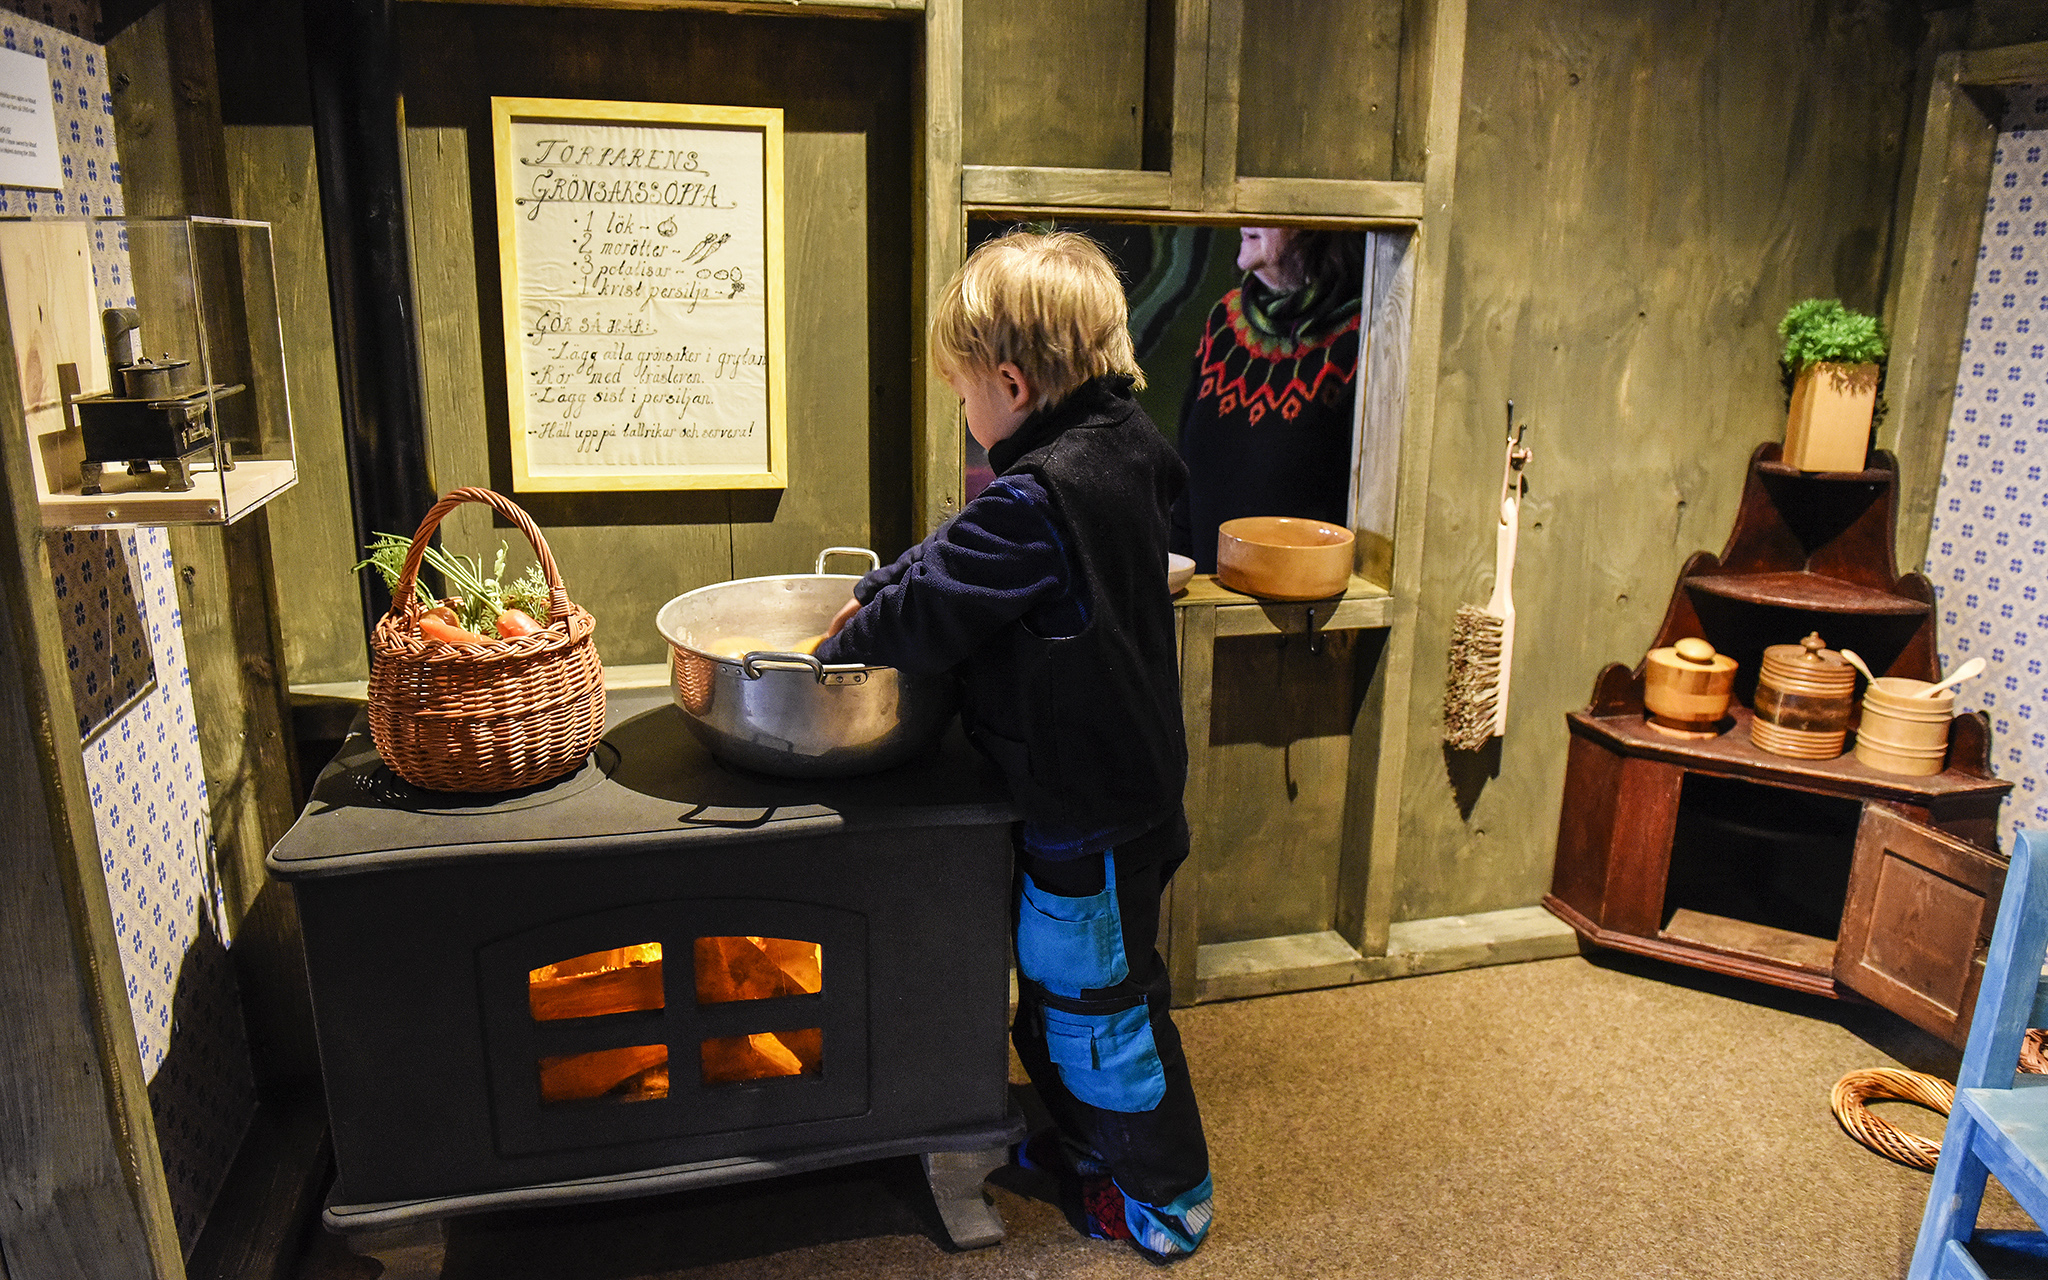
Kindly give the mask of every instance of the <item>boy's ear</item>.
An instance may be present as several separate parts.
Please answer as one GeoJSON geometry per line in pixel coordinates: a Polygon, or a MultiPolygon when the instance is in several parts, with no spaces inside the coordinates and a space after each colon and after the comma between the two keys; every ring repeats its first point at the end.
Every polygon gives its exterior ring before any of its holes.
{"type": "Polygon", "coordinates": [[[1036,390],[1029,376],[1016,364],[1004,361],[996,367],[996,377],[1003,399],[1010,410],[1020,412],[1030,409],[1036,402],[1036,390]]]}

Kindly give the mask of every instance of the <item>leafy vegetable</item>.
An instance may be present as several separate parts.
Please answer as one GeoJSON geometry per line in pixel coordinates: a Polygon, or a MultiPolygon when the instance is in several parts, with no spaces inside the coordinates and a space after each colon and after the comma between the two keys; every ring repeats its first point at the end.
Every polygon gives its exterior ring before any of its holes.
{"type": "Polygon", "coordinates": [[[1837,299],[1816,299],[1802,301],[1791,307],[1777,328],[1786,341],[1781,361],[1794,374],[1811,364],[1825,362],[1850,364],[1881,363],[1887,358],[1888,338],[1878,318],[1846,307],[1837,299]]]}
{"type": "MultiPolygon", "coordinates": [[[[424,550],[424,561],[441,573],[452,594],[445,603],[453,610],[457,624],[468,631],[487,636],[501,613],[517,609],[537,619],[547,616],[550,591],[538,564],[530,565],[522,577],[509,584],[503,582],[507,558],[507,545],[501,541],[488,576],[480,560],[430,545],[424,550]]],[[[378,572],[394,594],[413,540],[400,534],[377,532],[364,560],[354,566],[357,572],[370,567],[378,572]]],[[[413,589],[418,600],[429,607],[441,605],[416,578],[413,589]]]]}

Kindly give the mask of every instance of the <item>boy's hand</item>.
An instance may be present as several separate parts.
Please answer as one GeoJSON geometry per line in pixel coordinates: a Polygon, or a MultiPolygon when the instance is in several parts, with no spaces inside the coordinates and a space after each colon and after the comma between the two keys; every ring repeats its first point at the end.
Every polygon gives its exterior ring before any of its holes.
{"type": "Polygon", "coordinates": [[[858,599],[849,599],[846,603],[831,620],[824,633],[825,638],[835,637],[862,606],[858,599]]]}

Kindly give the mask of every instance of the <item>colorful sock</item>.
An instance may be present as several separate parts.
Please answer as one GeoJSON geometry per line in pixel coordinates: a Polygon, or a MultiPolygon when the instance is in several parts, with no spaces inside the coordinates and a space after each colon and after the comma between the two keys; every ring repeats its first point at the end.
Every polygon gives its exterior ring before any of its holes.
{"type": "Polygon", "coordinates": [[[1135,1247],[1154,1262],[1167,1262],[1194,1252],[1206,1237],[1213,1219],[1213,1182],[1206,1176],[1201,1183],[1164,1206],[1154,1206],[1124,1197],[1124,1224],[1135,1247]]]}
{"type": "Polygon", "coordinates": [[[1090,1176],[1082,1179],[1081,1198],[1086,1235],[1094,1239],[1134,1239],[1128,1222],[1128,1204],[1122,1192],[1108,1176],[1090,1176]]]}

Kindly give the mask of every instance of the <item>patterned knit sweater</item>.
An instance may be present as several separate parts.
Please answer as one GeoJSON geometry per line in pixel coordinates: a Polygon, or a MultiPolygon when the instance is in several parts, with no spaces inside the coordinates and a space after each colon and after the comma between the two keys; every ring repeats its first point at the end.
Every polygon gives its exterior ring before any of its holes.
{"type": "Polygon", "coordinates": [[[1194,557],[1199,572],[1214,572],[1218,525],[1243,515],[1292,515],[1347,524],[1354,403],[1360,347],[1359,285],[1356,279],[1281,293],[1249,276],[1212,308],[1199,343],[1182,412],[1179,447],[1190,473],[1189,487],[1174,516],[1173,549],[1194,557]]]}

